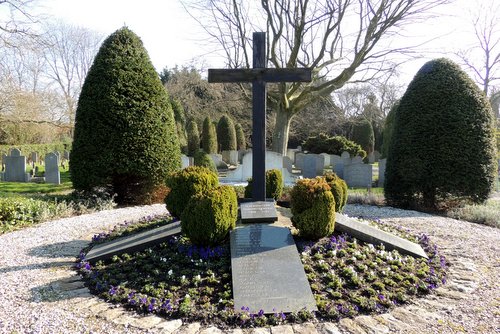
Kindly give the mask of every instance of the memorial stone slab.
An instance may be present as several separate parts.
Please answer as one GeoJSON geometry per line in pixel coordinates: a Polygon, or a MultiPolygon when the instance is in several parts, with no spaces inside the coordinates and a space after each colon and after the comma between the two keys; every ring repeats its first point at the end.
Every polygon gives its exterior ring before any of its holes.
{"type": "Polygon", "coordinates": [[[21,151],[17,149],[11,149],[11,155],[5,157],[5,169],[4,180],[8,182],[27,182],[26,163],[26,157],[21,155],[21,151]]]}
{"type": "Polygon", "coordinates": [[[324,165],[323,167],[325,168],[331,165],[331,155],[326,153],[320,153],[320,156],[323,156],[324,161],[324,165]]]}
{"type": "Polygon", "coordinates": [[[126,253],[131,253],[143,250],[161,243],[165,242],[166,238],[181,232],[180,221],[177,221],[148,231],[117,239],[94,246],[86,255],[86,260],[92,263],[110,258],[115,255],[126,253]]]}
{"type": "Polygon", "coordinates": [[[319,175],[323,175],[324,163],[324,157],[320,155],[316,154],[306,154],[303,158],[303,164],[302,173],[303,177],[308,178],[313,178],[319,175]]]}
{"type": "Polygon", "coordinates": [[[381,230],[352,218],[346,216],[340,213],[336,213],[335,232],[345,233],[359,240],[376,245],[383,244],[387,250],[396,250],[403,254],[410,255],[414,257],[418,257],[429,258],[421,246],[406,239],[401,238],[390,233],[381,230]]]}
{"type": "Polygon", "coordinates": [[[353,158],[352,159],[351,163],[356,164],[363,163],[363,158],[360,156],[356,156],[353,158]]]}
{"type": "Polygon", "coordinates": [[[343,177],[345,181],[349,187],[372,187],[372,181],[373,177],[372,172],[372,165],[368,164],[360,163],[353,163],[351,164],[344,165],[343,177]]]}
{"type": "Polygon", "coordinates": [[[278,220],[276,208],[274,202],[262,201],[256,201],[252,202],[240,203],[240,215],[242,223],[271,223],[278,220]]]}
{"type": "Polygon", "coordinates": [[[231,165],[237,165],[238,163],[238,151],[234,150],[230,150],[228,151],[222,151],[222,160],[228,164],[231,165]]]}
{"type": "Polygon", "coordinates": [[[296,168],[299,169],[303,170],[303,165],[304,157],[306,154],[302,152],[298,152],[295,154],[295,158],[294,163],[296,168]]]}
{"type": "Polygon", "coordinates": [[[62,183],[60,181],[60,173],[58,165],[58,158],[56,154],[54,153],[48,153],[45,157],[45,179],[46,183],[58,184],[62,183]]]}
{"type": "Polygon", "coordinates": [[[305,309],[312,311],[317,310],[315,301],[294,241],[289,229],[285,227],[281,227],[264,224],[251,224],[237,227],[230,234],[231,259],[234,305],[236,311],[240,311],[242,307],[248,307],[251,313],[256,313],[262,310],[266,313],[285,312],[295,312],[305,309]]]}

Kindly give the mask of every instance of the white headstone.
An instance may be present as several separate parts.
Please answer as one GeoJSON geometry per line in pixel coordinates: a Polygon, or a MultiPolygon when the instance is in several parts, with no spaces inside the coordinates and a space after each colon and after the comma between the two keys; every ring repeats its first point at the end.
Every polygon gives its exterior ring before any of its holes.
{"type": "Polygon", "coordinates": [[[234,150],[229,150],[231,151],[222,151],[222,160],[230,165],[237,165],[238,163],[238,151],[234,150]]]}
{"type": "Polygon", "coordinates": [[[181,165],[183,169],[190,166],[190,161],[189,157],[183,154],[181,156],[181,165]]]}
{"type": "Polygon", "coordinates": [[[62,183],[60,181],[59,163],[59,157],[54,153],[49,153],[45,155],[45,179],[46,183],[58,184],[62,183]]]}
{"type": "Polygon", "coordinates": [[[227,164],[223,161],[222,156],[221,154],[210,154],[210,156],[214,162],[216,167],[219,168],[228,168],[227,164]]]}
{"type": "Polygon", "coordinates": [[[21,155],[21,151],[17,149],[11,149],[11,155],[5,157],[5,169],[4,180],[8,182],[27,182],[26,163],[26,157],[21,155]]]}

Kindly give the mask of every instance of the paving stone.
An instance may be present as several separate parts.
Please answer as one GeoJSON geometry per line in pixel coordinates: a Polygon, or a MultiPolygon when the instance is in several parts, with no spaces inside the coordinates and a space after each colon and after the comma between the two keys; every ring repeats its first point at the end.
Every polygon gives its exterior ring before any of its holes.
{"type": "Polygon", "coordinates": [[[255,328],[250,330],[250,333],[253,334],[269,334],[271,332],[270,328],[265,328],[261,327],[259,328],[255,328]]]}
{"type": "Polygon", "coordinates": [[[279,325],[281,326],[277,326],[271,327],[271,333],[274,334],[292,334],[294,333],[293,328],[291,325],[279,325]]]}
{"type": "Polygon", "coordinates": [[[376,320],[385,326],[386,326],[393,332],[403,331],[405,332],[411,329],[413,327],[395,318],[392,314],[388,313],[385,314],[383,314],[374,316],[375,321],[376,320]]]}
{"type": "Polygon", "coordinates": [[[411,312],[404,308],[398,308],[394,310],[391,313],[395,318],[407,324],[412,326],[419,323],[423,323],[427,322],[419,316],[411,312]]]}
{"type": "Polygon", "coordinates": [[[354,321],[362,327],[370,334],[382,334],[389,333],[390,331],[388,327],[380,323],[370,316],[359,316],[354,319],[354,321]]]}
{"type": "Polygon", "coordinates": [[[160,323],[154,327],[156,329],[160,329],[160,333],[164,334],[168,334],[172,333],[178,329],[183,325],[182,320],[178,319],[174,319],[176,320],[165,321],[160,323]]]}
{"type": "Polygon", "coordinates": [[[442,318],[441,317],[437,312],[430,312],[423,308],[413,305],[411,305],[407,307],[408,311],[413,313],[415,314],[423,320],[432,321],[436,321],[442,318]]]}
{"type": "Polygon", "coordinates": [[[174,330],[174,334],[194,334],[198,332],[201,326],[200,323],[196,322],[197,323],[193,323],[186,325],[188,326],[183,326],[178,329],[175,332],[174,330]]]}
{"type": "Polygon", "coordinates": [[[212,326],[207,328],[206,328],[200,331],[199,334],[221,334],[224,332],[216,327],[212,326]]]}
{"type": "Polygon", "coordinates": [[[77,303],[74,303],[73,306],[78,310],[86,310],[95,305],[101,303],[101,301],[96,298],[82,298],[82,301],[77,303]]]}
{"type": "Polygon", "coordinates": [[[244,334],[244,331],[241,329],[237,328],[235,329],[231,329],[233,330],[226,331],[226,333],[231,334],[244,334]]]}
{"type": "Polygon", "coordinates": [[[434,290],[437,296],[445,297],[458,300],[464,299],[468,296],[466,294],[456,291],[450,290],[447,288],[442,287],[438,287],[438,288],[434,290]]]}
{"type": "Polygon", "coordinates": [[[367,333],[361,326],[356,323],[351,319],[347,318],[344,318],[339,321],[339,327],[345,331],[352,334],[367,334],[367,333]]]}
{"type": "Polygon", "coordinates": [[[71,298],[80,297],[92,297],[95,295],[92,295],[88,289],[89,288],[84,287],[84,288],[74,290],[64,291],[64,295],[71,298]]]}
{"type": "Polygon", "coordinates": [[[128,314],[125,313],[111,321],[116,324],[123,325],[126,327],[129,327],[130,325],[136,318],[128,314]]]}
{"type": "Polygon", "coordinates": [[[292,326],[294,331],[294,333],[301,334],[318,334],[318,330],[316,328],[314,324],[310,323],[304,323],[302,324],[297,324],[292,326]]]}
{"type": "Polygon", "coordinates": [[[142,329],[150,329],[154,327],[163,321],[164,319],[160,317],[153,315],[149,315],[149,316],[137,318],[130,324],[131,326],[142,329]]]}
{"type": "Polygon", "coordinates": [[[84,283],[81,281],[74,281],[72,282],[63,282],[59,284],[59,289],[65,291],[71,290],[75,290],[80,289],[85,287],[84,283]]]}
{"type": "Polygon", "coordinates": [[[319,332],[322,334],[341,334],[341,333],[338,327],[334,324],[330,322],[325,322],[327,323],[323,323],[319,328],[319,332]]]}
{"type": "Polygon", "coordinates": [[[111,308],[99,314],[98,317],[106,319],[107,321],[111,321],[119,317],[125,313],[123,309],[121,308],[111,308]]]}
{"type": "Polygon", "coordinates": [[[108,304],[103,302],[101,302],[93,306],[91,306],[90,311],[92,314],[97,315],[109,309],[110,308],[108,304]]]}

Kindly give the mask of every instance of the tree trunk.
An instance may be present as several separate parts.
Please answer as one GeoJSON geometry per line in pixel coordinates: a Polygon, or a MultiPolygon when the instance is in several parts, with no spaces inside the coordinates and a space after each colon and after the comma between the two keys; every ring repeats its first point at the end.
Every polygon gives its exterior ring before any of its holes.
{"type": "Polygon", "coordinates": [[[280,104],[277,108],[276,113],[276,119],[275,126],[273,134],[272,143],[272,151],[282,154],[283,156],[286,155],[290,124],[291,120],[291,115],[290,111],[280,104]]]}

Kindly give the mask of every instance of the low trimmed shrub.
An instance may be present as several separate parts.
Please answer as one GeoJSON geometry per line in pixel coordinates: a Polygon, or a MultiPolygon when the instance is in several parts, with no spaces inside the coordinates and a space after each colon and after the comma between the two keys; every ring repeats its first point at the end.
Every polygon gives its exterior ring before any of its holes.
{"type": "Polygon", "coordinates": [[[219,186],[193,196],[186,207],[181,216],[181,229],[183,234],[190,239],[193,244],[200,246],[211,246],[221,243],[227,236],[230,230],[235,227],[238,214],[238,206],[236,193],[233,187],[229,186],[219,186]]]}
{"type": "Polygon", "coordinates": [[[298,181],[291,191],[291,199],[292,225],[298,229],[301,236],[308,239],[319,239],[329,235],[334,231],[335,217],[335,199],[328,184],[324,178],[319,177],[312,179],[303,179],[298,181]]]}
{"type": "MultiPolygon", "coordinates": [[[[277,169],[266,170],[266,198],[272,198],[277,201],[282,195],[284,186],[283,181],[282,172],[277,169]]],[[[252,198],[252,189],[253,179],[249,177],[247,186],[245,188],[245,192],[244,194],[245,198],[252,198]]]]}
{"type": "Polygon", "coordinates": [[[165,202],[168,210],[174,217],[180,217],[192,197],[198,194],[203,193],[218,186],[218,178],[217,174],[207,168],[198,166],[190,166],[182,170],[173,173],[167,178],[166,185],[170,190],[168,194],[165,198],[165,202]]]}
{"type": "Polygon", "coordinates": [[[335,212],[341,212],[345,206],[347,202],[348,192],[348,188],[346,182],[342,179],[332,172],[328,172],[323,176],[325,180],[329,185],[331,187],[331,191],[335,199],[335,212]]]}
{"type": "Polygon", "coordinates": [[[194,154],[194,165],[196,166],[205,167],[216,173],[217,173],[217,169],[215,164],[212,158],[204,150],[200,149],[194,154]]]}
{"type": "Polygon", "coordinates": [[[358,155],[365,159],[367,154],[360,145],[341,136],[336,136],[330,137],[326,134],[320,133],[319,135],[310,137],[303,143],[302,148],[308,152],[317,154],[324,153],[340,155],[345,151],[349,152],[352,157],[358,155]]]}

